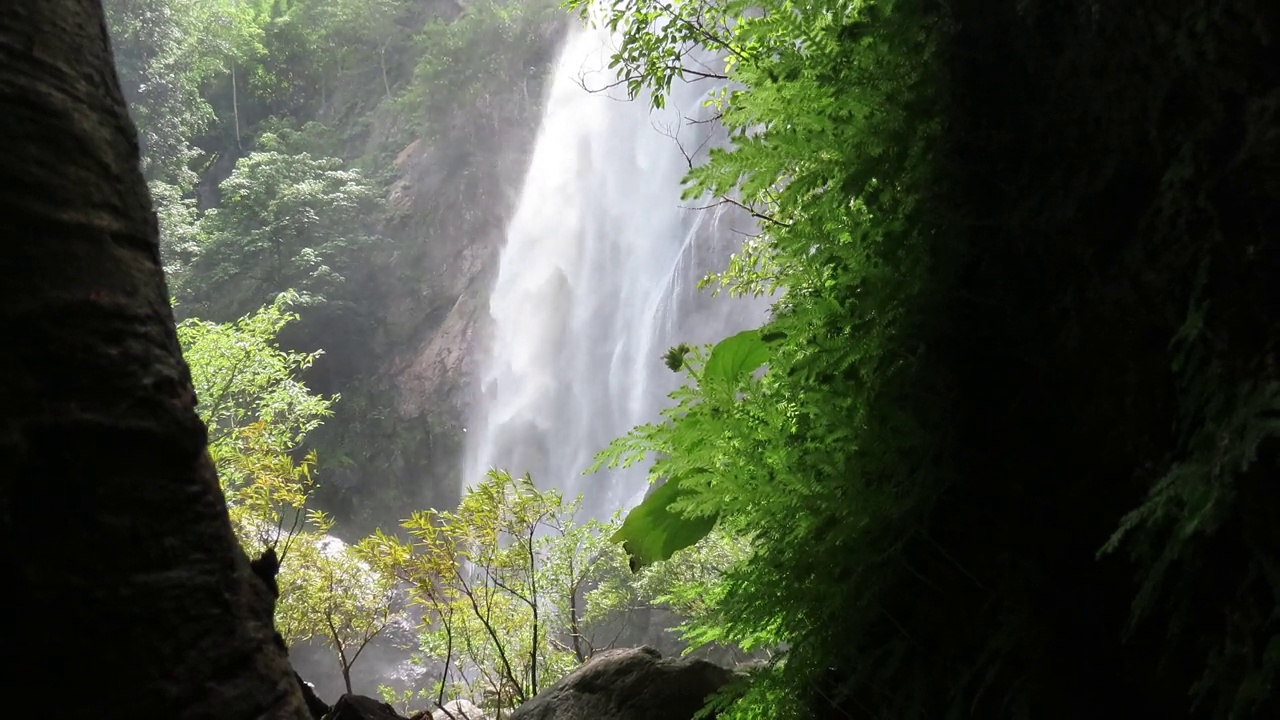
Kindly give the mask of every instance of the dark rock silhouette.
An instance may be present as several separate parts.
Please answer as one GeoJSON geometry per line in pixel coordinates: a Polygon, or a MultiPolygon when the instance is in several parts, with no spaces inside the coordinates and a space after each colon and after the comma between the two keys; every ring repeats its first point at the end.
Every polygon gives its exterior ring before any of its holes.
{"type": "Polygon", "coordinates": [[[339,699],[325,720],[406,720],[399,714],[387,703],[363,695],[344,694],[339,699]]]}
{"type": "Polygon", "coordinates": [[[303,680],[303,678],[295,672],[294,676],[300,688],[305,702],[313,720],[322,720],[331,712],[332,708],[319,697],[312,686],[303,680]]]}

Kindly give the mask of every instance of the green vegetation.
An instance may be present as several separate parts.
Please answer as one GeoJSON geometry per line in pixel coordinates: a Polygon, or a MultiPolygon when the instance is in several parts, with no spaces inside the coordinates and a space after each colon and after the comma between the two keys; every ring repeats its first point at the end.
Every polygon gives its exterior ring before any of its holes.
{"type": "Polygon", "coordinates": [[[299,533],[278,579],[281,593],[276,610],[277,629],[289,644],[318,639],[331,651],[341,671],[347,693],[353,692],[351,669],[371,642],[394,622],[402,618],[404,607],[394,576],[380,571],[369,561],[372,539],[365,539],[360,545],[348,546],[327,535],[333,524],[324,517],[312,512],[314,530],[299,533]]]}
{"type": "Polygon", "coordinates": [[[385,566],[414,588],[414,598],[427,612],[422,643],[426,655],[445,661],[435,699],[461,697],[496,708],[509,708],[530,697],[564,672],[568,654],[584,657],[592,638],[583,621],[598,611],[590,594],[583,598],[582,589],[616,564],[618,557],[602,539],[597,524],[573,525],[576,504],[565,504],[558,493],[539,491],[527,477],[518,479],[494,471],[466,494],[457,512],[417,512],[404,524],[412,539],[406,543],[381,534],[379,553],[385,566]]]}
{"type": "Polygon", "coordinates": [[[298,377],[320,353],[285,352],[275,343],[278,333],[299,317],[287,309],[297,295],[287,291],[273,304],[226,325],[188,319],[179,325],[178,333],[199,400],[198,411],[209,430],[209,451],[217,469],[234,530],[251,557],[270,549],[280,561],[276,618],[278,631],[288,644],[319,638],[334,653],[350,692],[350,669],[366,645],[397,617],[401,609],[392,578],[368,565],[362,546],[346,546],[329,535],[334,522],[322,512],[307,508],[315,483],[316,453],[310,450],[297,459],[307,435],[333,414],[331,408],[337,398],[314,394],[298,377]]]}
{"type": "Polygon", "coordinates": [[[616,644],[632,612],[666,606],[691,619],[706,614],[705,600],[725,569],[742,558],[745,547],[734,538],[715,534],[654,570],[633,577],[623,548],[610,541],[620,530],[620,519],[577,521],[580,499],[568,503],[556,491],[539,491],[530,480],[495,471],[466,493],[456,512],[418,511],[404,522],[405,540],[381,532],[350,545],[333,538],[333,518],[308,506],[316,487],[317,457],[314,450],[303,452],[307,436],[329,418],[338,398],[315,394],[298,378],[320,354],[281,350],[276,337],[299,316],[289,309],[299,296],[291,291],[257,311],[226,325],[191,319],[179,324],[179,335],[200,401],[198,410],[210,433],[210,447],[237,536],[251,556],[272,549],[280,561],[276,626],[286,643],[321,642],[332,654],[351,693],[351,670],[366,648],[393,623],[404,619],[407,599],[425,610],[417,662],[438,678],[433,688],[386,693],[403,703],[440,705],[464,697],[500,716],[595,654],[616,644]]]}
{"type": "Polygon", "coordinates": [[[540,491],[528,476],[517,478],[494,470],[467,491],[455,512],[419,511],[403,523],[409,537],[406,542],[381,533],[369,544],[380,568],[410,585],[413,601],[424,609],[419,662],[435,664],[436,687],[420,696],[440,706],[450,699],[467,699],[498,717],[530,698],[600,650],[611,648],[625,629],[629,613],[651,606],[691,607],[741,555],[741,547],[732,539],[716,535],[668,563],[663,572],[631,576],[623,550],[609,539],[618,531],[618,520],[577,522],[580,498],[568,503],[556,490],[540,491]]]}
{"type": "MultiPolygon", "coordinates": [[[[376,219],[381,203],[374,186],[357,170],[342,170],[342,162],[335,158],[314,158],[307,153],[289,154],[272,149],[251,153],[240,159],[231,175],[220,184],[221,204],[201,215],[196,231],[200,238],[194,257],[183,261],[188,270],[178,287],[179,301],[190,303],[201,316],[223,316],[270,299],[287,288],[296,290],[307,304],[336,304],[348,299],[344,291],[347,279],[361,254],[378,250],[378,241],[364,229],[376,219]]],[[[281,142],[273,135],[264,135],[257,140],[265,148],[276,148],[281,142]]]]}
{"type": "MultiPolygon", "coordinates": [[[[277,626],[286,643],[319,642],[330,649],[351,691],[351,667],[404,609],[395,578],[370,562],[370,541],[343,544],[333,535],[334,519],[314,507],[326,480],[361,456],[389,402],[383,383],[363,376],[378,324],[369,316],[387,281],[384,258],[418,252],[422,237],[387,237],[388,160],[410,142],[406,131],[440,137],[461,130],[483,147],[477,128],[506,133],[501,112],[516,91],[536,110],[539,48],[561,20],[554,3],[490,2],[466,7],[412,0],[104,0],[121,81],[139,132],[143,164],[161,227],[163,259],[180,319],[179,334],[210,434],[210,446],[237,535],[251,557],[271,548],[279,559],[277,626]],[[502,86],[514,76],[518,87],[502,86]]],[[[406,444],[421,442],[421,428],[396,428],[406,444]]]]}
{"type": "Polygon", "coordinates": [[[297,316],[287,311],[288,295],[279,301],[237,321],[223,325],[188,319],[179,325],[178,332],[199,402],[197,409],[209,430],[209,448],[227,499],[234,528],[249,552],[280,546],[286,550],[302,523],[305,503],[313,485],[311,473],[316,457],[310,452],[298,463],[293,457],[307,435],[332,414],[331,405],[336,399],[313,394],[297,377],[319,353],[305,354],[282,351],[275,345],[276,334],[297,316]]]}
{"type": "Polygon", "coordinates": [[[470,143],[485,139],[501,128],[500,113],[510,111],[501,106],[515,95],[522,99],[525,107],[536,107],[530,94],[536,94],[540,62],[537,56],[540,37],[564,19],[553,0],[534,0],[527,2],[510,2],[506,0],[478,0],[468,4],[465,13],[453,22],[437,20],[424,26],[418,41],[433,51],[423,55],[415,70],[415,82],[400,102],[421,118],[419,130],[424,136],[438,138],[446,135],[470,143]],[[523,48],[526,54],[494,57],[495,48],[523,48]],[[496,68],[510,85],[494,84],[496,68]],[[465,114],[450,112],[458,104],[471,110],[465,114]]]}
{"type": "Polygon", "coordinates": [[[607,464],[654,455],[653,478],[668,483],[631,514],[623,536],[637,566],[659,559],[706,531],[710,523],[751,540],[752,555],[732,569],[723,594],[694,636],[786,649],[730,708],[729,717],[941,718],[946,717],[1269,717],[1277,711],[1280,540],[1276,528],[1276,317],[1274,220],[1277,108],[1274,82],[1260,69],[1276,17],[1253,3],[854,2],[782,3],[639,0],[608,5],[604,19],[623,34],[615,59],[632,89],[667,89],[695,44],[720,50],[733,85],[714,101],[734,142],[689,173],[689,194],[737,199],[762,217],[762,231],[712,284],[740,292],[783,292],[759,341],[727,340],[710,352],[675,350],[667,360],[688,377],[662,423],[638,428],[600,457],[607,464]],[[739,374],[710,371],[721,355],[746,358],[739,374]]]}

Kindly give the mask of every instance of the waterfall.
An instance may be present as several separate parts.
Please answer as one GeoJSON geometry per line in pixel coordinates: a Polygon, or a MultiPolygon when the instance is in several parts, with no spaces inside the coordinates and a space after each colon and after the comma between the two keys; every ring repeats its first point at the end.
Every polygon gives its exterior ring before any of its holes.
{"type": "Polygon", "coordinates": [[[532,475],[537,486],[559,488],[569,497],[582,493],[585,513],[601,518],[641,501],[647,488],[645,466],[582,476],[599,449],[637,424],[654,421],[680,379],[660,360],[666,349],[681,342],[709,343],[764,321],[768,301],[715,296],[694,287],[706,272],[721,268],[755,221],[735,207],[681,199],[681,180],[688,168],[686,157],[704,158],[708,146],[723,142],[723,131],[715,122],[689,123],[685,118],[706,119],[712,111],[701,106],[712,86],[706,82],[675,83],[664,111],[652,111],[647,96],[628,102],[608,67],[609,38],[592,28],[570,36],[554,71],[541,125],[489,302],[492,326],[488,357],[482,366],[478,399],[468,429],[464,484],[474,483],[491,467],[532,475]]]}

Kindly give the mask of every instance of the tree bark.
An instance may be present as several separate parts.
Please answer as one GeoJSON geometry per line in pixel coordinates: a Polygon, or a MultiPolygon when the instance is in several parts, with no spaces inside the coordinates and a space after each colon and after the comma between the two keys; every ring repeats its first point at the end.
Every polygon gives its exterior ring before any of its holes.
{"type": "Polygon", "coordinates": [[[236,61],[232,58],[231,65],[231,73],[233,112],[234,126],[237,149],[242,149],[239,114],[238,109],[238,93],[236,67],[236,61]]]}
{"type": "Polygon", "coordinates": [[[157,226],[139,164],[137,137],[122,98],[98,0],[6,0],[0,12],[0,214],[5,228],[0,246],[0,579],[0,614],[10,670],[3,674],[6,690],[28,694],[41,685],[57,689],[40,700],[52,708],[46,715],[178,719],[307,718],[305,704],[272,626],[273,595],[253,574],[234,537],[206,446],[206,430],[198,418],[188,369],[181,356],[158,251],[157,226]]]}

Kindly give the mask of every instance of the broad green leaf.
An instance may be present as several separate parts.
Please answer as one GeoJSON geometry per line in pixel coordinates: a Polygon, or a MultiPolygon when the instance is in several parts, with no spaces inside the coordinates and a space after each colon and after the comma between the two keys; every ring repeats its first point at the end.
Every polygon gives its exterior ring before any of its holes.
{"type": "Polygon", "coordinates": [[[768,347],[758,330],[747,330],[727,338],[714,346],[704,368],[702,377],[704,381],[734,383],[741,375],[754,371],[769,360],[770,354],[768,347]]]}
{"type": "Polygon", "coordinates": [[[665,483],[629,512],[621,527],[612,537],[613,542],[621,542],[630,558],[631,571],[636,572],[650,564],[670,558],[673,553],[693,545],[707,535],[715,525],[716,517],[700,517],[690,518],[673,511],[670,506],[687,492],[681,486],[678,478],[669,478],[665,483]]]}

